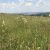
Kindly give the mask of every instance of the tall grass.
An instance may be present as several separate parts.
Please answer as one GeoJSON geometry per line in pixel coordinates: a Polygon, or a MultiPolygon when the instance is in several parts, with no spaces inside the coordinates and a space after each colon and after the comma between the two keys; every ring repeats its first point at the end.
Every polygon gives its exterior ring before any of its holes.
{"type": "Polygon", "coordinates": [[[50,44],[50,17],[39,17],[41,16],[37,17],[33,16],[28,16],[16,15],[12,16],[14,15],[0,15],[0,50],[47,50],[48,46],[46,45],[50,44]]]}

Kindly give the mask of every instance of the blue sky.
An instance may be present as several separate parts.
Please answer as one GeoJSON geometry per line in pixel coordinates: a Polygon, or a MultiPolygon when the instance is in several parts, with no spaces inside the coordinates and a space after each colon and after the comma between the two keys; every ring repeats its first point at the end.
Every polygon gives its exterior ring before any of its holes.
{"type": "Polygon", "coordinates": [[[0,0],[0,13],[3,13],[1,12],[6,13],[15,13],[28,12],[50,12],[50,0],[0,0]]]}

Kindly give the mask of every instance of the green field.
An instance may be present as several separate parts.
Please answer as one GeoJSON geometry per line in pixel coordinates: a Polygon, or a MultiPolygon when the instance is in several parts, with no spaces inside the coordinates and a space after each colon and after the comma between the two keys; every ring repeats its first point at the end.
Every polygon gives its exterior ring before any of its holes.
{"type": "Polygon", "coordinates": [[[39,17],[35,16],[30,16],[16,15],[3,14],[1,15],[0,16],[0,50],[48,50],[48,44],[50,44],[50,17],[44,17],[40,16],[42,17],[38,16],[39,17]]]}

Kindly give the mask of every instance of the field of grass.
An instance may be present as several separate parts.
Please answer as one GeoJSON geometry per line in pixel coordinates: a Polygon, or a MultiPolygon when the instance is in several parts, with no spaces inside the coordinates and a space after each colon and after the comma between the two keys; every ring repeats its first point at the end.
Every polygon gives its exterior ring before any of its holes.
{"type": "Polygon", "coordinates": [[[38,16],[40,17],[34,16],[30,16],[16,15],[11,15],[5,14],[7,15],[2,14],[4,15],[0,15],[0,50],[48,50],[48,44],[50,44],[50,17],[42,17],[38,16]]]}

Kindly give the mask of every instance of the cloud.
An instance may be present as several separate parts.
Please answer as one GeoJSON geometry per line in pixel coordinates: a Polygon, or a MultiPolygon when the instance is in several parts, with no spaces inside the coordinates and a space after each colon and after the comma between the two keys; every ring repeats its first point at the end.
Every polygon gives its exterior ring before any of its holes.
{"type": "Polygon", "coordinates": [[[50,9],[50,5],[49,2],[48,2],[45,0],[38,0],[38,2],[36,2],[33,8],[33,11],[34,9],[37,13],[37,11],[40,12],[47,12],[48,11],[49,13],[50,9]]]}
{"type": "Polygon", "coordinates": [[[11,3],[0,3],[0,8],[14,8],[18,5],[17,4],[13,2],[11,3]]]}
{"type": "Polygon", "coordinates": [[[24,6],[32,6],[34,4],[31,2],[26,2],[25,1],[24,6]]]}
{"type": "Polygon", "coordinates": [[[41,8],[49,6],[49,3],[44,0],[40,0],[34,5],[37,7],[41,7],[41,8]]]}
{"type": "Polygon", "coordinates": [[[37,7],[41,4],[42,0],[40,0],[36,3],[36,7],[37,7]]]}
{"type": "Polygon", "coordinates": [[[31,0],[19,0],[19,2],[12,1],[10,2],[4,2],[0,3],[0,12],[20,12],[33,11],[37,11],[35,12],[40,11],[45,11],[43,10],[48,11],[50,10],[50,3],[48,1],[44,0],[35,0],[37,1],[31,0]]]}

